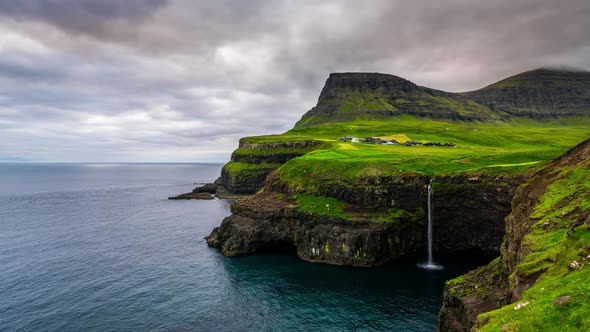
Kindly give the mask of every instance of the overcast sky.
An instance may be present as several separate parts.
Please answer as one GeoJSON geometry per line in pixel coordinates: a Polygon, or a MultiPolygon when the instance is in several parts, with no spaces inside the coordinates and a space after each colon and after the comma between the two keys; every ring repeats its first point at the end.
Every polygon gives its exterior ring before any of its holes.
{"type": "Polygon", "coordinates": [[[329,72],[356,71],[383,72],[404,77],[418,84],[449,91],[463,91],[477,89],[512,74],[543,66],[566,66],[590,70],[590,1],[549,0],[529,1],[508,0],[416,1],[311,1],[213,0],[209,1],[125,0],[70,1],[66,0],[0,1],[0,161],[101,162],[115,161],[152,162],[226,161],[242,136],[285,132],[315,103],[329,72]]]}

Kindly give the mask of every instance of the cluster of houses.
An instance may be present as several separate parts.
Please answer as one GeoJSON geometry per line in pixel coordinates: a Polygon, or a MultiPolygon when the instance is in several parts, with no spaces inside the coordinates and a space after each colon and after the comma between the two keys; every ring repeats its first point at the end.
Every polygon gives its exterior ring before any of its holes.
{"type": "Polygon", "coordinates": [[[432,142],[428,142],[424,143],[413,141],[408,141],[403,144],[405,146],[436,146],[449,147],[453,147],[457,146],[453,143],[448,142],[446,143],[432,142]]]}
{"type": "Polygon", "coordinates": [[[457,146],[453,143],[444,143],[442,144],[438,142],[428,142],[424,143],[416,141],[407,141],[403,144],[394,139],[389,140],[385,140],[378,137],[367,137],[359,139],[355,137],[344,136],[337,139],[344,142],[362,143],[379,144],[392,145],[415,146],[433,146],[452,147],[450,148],[457,146]]]}

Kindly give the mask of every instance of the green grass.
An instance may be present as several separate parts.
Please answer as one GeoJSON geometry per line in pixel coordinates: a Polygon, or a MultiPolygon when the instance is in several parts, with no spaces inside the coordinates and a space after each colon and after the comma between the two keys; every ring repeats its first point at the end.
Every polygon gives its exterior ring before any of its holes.
{"type": "Polygon", "coordinates": [[[337,199],[329,197],[321,196],[313,196],[305,194],[299,194],[295,196],[297,202],[298,208],[300,211],[318,215],[324,215],[336,218],[348,219],[348,215],[344,213],[345,203],[337,199]]]}
{"type": "Polygon", "coordinates": [[[525,278],[543,273],[535,285],[525,291],[520,302],[529,302],[529,305],[518,310],[514,310],[516,303],[511,304],[494,311],[480,315],[479,320],[483,325],[480,331],[500,331],[504,328],[509,331],[582,331],[586,331],[590,323],[590,261],[586,258],[590,253],[590,230],[587,225],[581,225],[567,237],[566,232],[576,220],[577,216],[590,209],[590,164],[577,167],[560,170],[558,179],[550,185],[531,215],[534,219],[539,218],[525,238],[523,244],[530,252],[517,267],[511,278],[525,278]],[[557,297],[571,295],[571,301],[564,305],[556,305],[552,303],[557,297]],[[584,267],[571,271],[567,267],[575,259],[584,267]]]}
{"type": "MultiPolygon", "coordinates": [[[[460,172],[515,173],[531,167],[540,165],[559,156],[568,149],[590,136],[590,118],[580,119],[571,122],[555,121],[538,122],[527,120],[509,123],[501,122],[492,124],[486,123],[427,120],[409,116],[401,116],[387,121],[361,120],[345,123],[322,124],[317,126],[293,129],[284,134],[283,139],[288,140],[294,137],[324,141],[323,147],[291,160],[279,168],[277,174],[299,192],[315,193],[320,186],[327,183],[339,183],[346,186],[352,185],[357,177],[364,174],[390,176],[411,172],[430,176],[460,172]],[[428,142],[452,142],[458,145],[454,148],[417,146],[413,147],[345,142],[336,141],[336,137],[347,136],[361,137],[370,136],[390,136],[403,134],[413,140],[428,142]]],[[[271,140],[276,141],[279,136],[271,136],[271,140]]]]}
{"type": "Polygon", "coordinates": [[[326,123],[307,127],[299,126],[281,135],[269,135],[243,138],[245,142],[264,144],[311,141],[317,142],[315,146],[302,148],[289,147],[240,148],[234,152],[245,162],[227,165],[228,170],[238,177],[240,171],[255,174],[255,169],[279,168],[277,172],[281,179],[288,182],[294,191],[317,195],[318,188],[327,183],[337,183],[351,187],[360,175],[392,176],[408,173],[416,173],[432,176],[461,172],[516,173],[528,168],[541,166],[590,136],[590,117],[582,117],[537,121],[525,118],[508,121],[472,122],[428,119],[404,115],[379,120],[374,118],[359,119],[349,122],[326,123]],[[416,146],[412,147],[361,143],[341,142],[336,139],[343,136],[364,137],[402,137],[416,141],[429,142],[451,142],[456,144],[456,148],[416,146]],[[264,160],[264,157],[292,153],[305,154],[284,164],[247,163],[250,160],[264,160]]]}
{"type": "Polygon", "coordinates": [[[266,163],[254,164],[230,161],[224,165],[224,169],[232,176],[236,177],[241,176],[246,176],[252,173],[256,173],[263,169],[276,168],[280,167],[281,164],[266,163]]]}
{"type": "Polygon", "coordinates": [[[403,222],[418,223],[424,223],[426,218],[426,212],[422,209],[417,209],[417,211],[412,213],[402,209],[396,208],[390,208],[386,214],[377,219],[377,222],[381,223],[392,224],[399,224],[403,222]]]}
{"type": "Polygon", "coordinates": [[[567,240],[559,250],[557,254],[557,260],[535,285],[526,291],[520,301],[506,306],[502,308],[479,316],[480,321],[489,322],[482,327],[480,331],[501,331],[505,325],[509,332],[518,330],[522,332],[529,331],[586,331],[590,323],[590,269],[586,262],[583,268],[569,273],[566,266],[573,260],[582,261],[578,254],[578,249],[586,247],[590,244],[590,230],[580,230],[567,240]],[[558,297],[567,295],[572,298],[569,303],[559,306],[552,303],[558,297]],[[518,310],[514,310],[515,305],[521,302],[528,302],[530,304],[518,310]]]}

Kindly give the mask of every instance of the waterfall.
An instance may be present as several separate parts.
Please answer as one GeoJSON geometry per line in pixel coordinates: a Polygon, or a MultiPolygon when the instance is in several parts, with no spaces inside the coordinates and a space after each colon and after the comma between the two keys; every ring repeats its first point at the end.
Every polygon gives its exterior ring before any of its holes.
{"type": "Polygon", "coordinates": [[[431,178],[428,185],[427,196],[427,210],[428,226],[427,230],[428,250],[428,261],[417,265],[422,268],[434,270],[443,269],[443,266],[435,264],[433,258],[433,229],[432,206],[432,202],[433,190],[432,185],[434,178],[431,178]]]}
{"type": "Polygon", "coordinates": [[[433,179],[430,179],[430,181],[428,185],[428,199],[427,203],[428,211],[427,209],[428,217],[428,228],[427,232],[428,242],[428,265],[434,265],[433,258],[433,251],[432,247],[433,237],[432,215],[432,211],[431,207],[432,203],[432,191],[433,193],[432,185],[433,179]]]}

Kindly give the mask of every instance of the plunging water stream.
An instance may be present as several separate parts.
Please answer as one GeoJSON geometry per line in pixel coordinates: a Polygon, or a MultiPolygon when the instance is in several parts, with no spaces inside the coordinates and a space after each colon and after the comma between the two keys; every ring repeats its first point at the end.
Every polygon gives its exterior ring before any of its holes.
{"type": "Polygon", "coordinates": [[[428,186],[427,199],[427,207],[428,227],[427,231],[428,249],[428,262],[424,263],[417,264],[421,267],[427,269],[443,269],[443,266],[435,264],[433,258],[433,229],[432,206],[432,199],[433,191],[432,184],[434,179],[432,178],[429,182],[428,186]]]}

